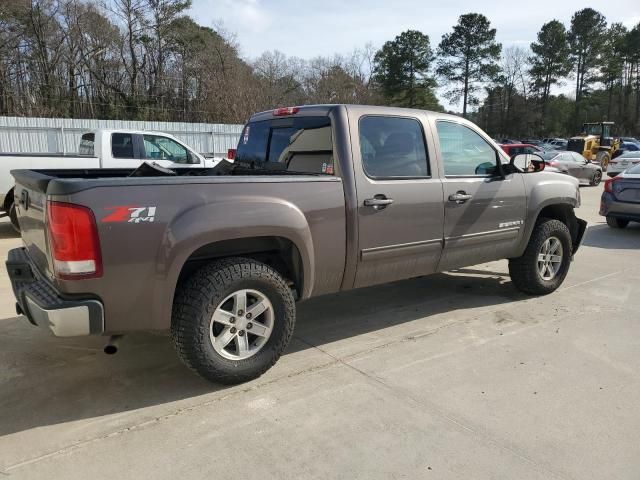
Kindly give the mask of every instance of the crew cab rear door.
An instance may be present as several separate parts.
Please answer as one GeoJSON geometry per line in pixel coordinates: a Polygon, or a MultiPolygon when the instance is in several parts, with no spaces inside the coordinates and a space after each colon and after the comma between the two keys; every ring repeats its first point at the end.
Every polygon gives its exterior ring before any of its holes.
{"type": "Polygon", "coordinates": [[[479,129],[467,123],[457,121],[449,117],[435,120],[440,161],[443,172],[444,206],[444,250],[438,270],[442,271],[508,257],[515,254],[523,231],[526,209],[526,199],[524,183],[520,173],[508,174],[502,178],[498,165],[501,159],[497,149],[479,129]]]}
{"type": "Polygon", "coordinates": [[[424,119],[418,111],[415,116],[403,115],[369,115],[364,112],[360,113],[356,107],[350,107],[350,121],[352,132],[352,146],[358,202],[358,261],[355,283],[356,287],[377,284],[431,273],[436,270],[442,250],[443,224],[443,193],[440,179],[432,177],[432,166],[430,158],[424,119]]]}

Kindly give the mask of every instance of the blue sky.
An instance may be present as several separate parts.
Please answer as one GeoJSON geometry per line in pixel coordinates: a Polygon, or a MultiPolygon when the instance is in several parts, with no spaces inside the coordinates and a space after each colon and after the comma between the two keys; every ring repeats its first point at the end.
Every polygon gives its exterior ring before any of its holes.
{"type": "Polygon", "coordinates": [[[504,46],[519,45],[527,47],[535,38],[537,32],[543,23],[555,18],[568,25],[572,14],[577,10],[589,6],[605,14],[609,22],[621,22],[630,27],[640,22],[640,0],[597,0],[586,4],[578,1],[540,0],[533,2],[520,2],[512,0],[474,1],[450,0],[434,2],[425,0],[228,0],[193,0],[192,15],[198,23],[208,26],[223,26],[228,32],[233,33],[241,49],[241,55],[249,61],[267,50],[279,50],[289,56],[296,56],[308,59],[320,55],[328,56],[337,53],[347,53],[370,42],[377,48],[403,31],[409,29],[417,29],[430,36],[432,45],[437,46],[442,35],[450,30],[462,13],[479,12],[487,16],[497,30],[497,38],[504,46]]]}

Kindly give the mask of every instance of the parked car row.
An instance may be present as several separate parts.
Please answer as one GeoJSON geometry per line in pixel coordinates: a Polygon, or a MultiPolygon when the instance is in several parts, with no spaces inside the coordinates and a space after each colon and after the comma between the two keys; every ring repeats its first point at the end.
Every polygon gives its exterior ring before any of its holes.
{"type": "Polygon", "coordinates": [[[594,186],[599,185],[602,179],[602,175],[603,171],[601,166],[588,160],[580,154],[575,152],[552,149],[547,151],[540,146],[532,144],[518,143],[513,143],[509,144],[500,144],[501,148],[511,157],[520,154],[537,154],[544,160],[547,167],[547,171],[555,171],[575,177],[579,182],[594,186]]]}
{"type": "MultiPolygon", "coordinates": [[[[620,143],[621,147],[609,162],[606,173],[611,179],[605,181],[600,210],[600,214],[606,217],[607,224],[613,228],[624,228],[631,222],[640,222],[640,142],[632,137],[622,137],[620,143]]],[[[559,144],[561,139],[543,139],[545,143],[530,139],[524,142],[508,139],[499,145],[510,157],[521,154],[534,154],[540,156],[545,162],[545,171],[562,173],[577,178],[580,183],[595,186],[600,185],[603,175],[603,167],[596,162],[592,162],[579,153],[571,151],[565,151],[554,148],[559,144]]]]}

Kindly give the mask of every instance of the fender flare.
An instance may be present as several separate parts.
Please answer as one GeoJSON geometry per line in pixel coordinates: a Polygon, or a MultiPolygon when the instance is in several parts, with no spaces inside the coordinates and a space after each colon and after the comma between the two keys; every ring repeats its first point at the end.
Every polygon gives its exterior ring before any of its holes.
{"type": "Polygon", "coordinates": [[[202,204],[177,213],[171,222],[167,224],[156,260],[156,276],[159,280],[156,286],[156,297],[162,301],[156,303],[158,310],[154,313],[161,318],[165,318],[170,326],[173,300],[180,272],[190,256],[200,248],[220,241],[264,237],[280,237],[290,241],[298,250],[302,264],[303,291],[300,298],[308,298],[313,290],[314,283],[315,259],[312,235],[306,218],[302,211],[290,202],[280,199],[265,197],[239,197],[225,197],[224,201],[208,204],[202,204]]]}

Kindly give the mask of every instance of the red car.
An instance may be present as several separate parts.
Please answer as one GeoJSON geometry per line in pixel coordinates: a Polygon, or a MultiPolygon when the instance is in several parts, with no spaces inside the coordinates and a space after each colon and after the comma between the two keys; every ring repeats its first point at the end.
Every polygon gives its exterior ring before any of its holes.
{"type": "Polygon", "coordinates": [[[515,155],[525,153],[525,154],[536,153],[540,153],[544,152],[544,150],[534,145],[530,144],[500,144],[501,148],[511,157],[515,155]]]}

